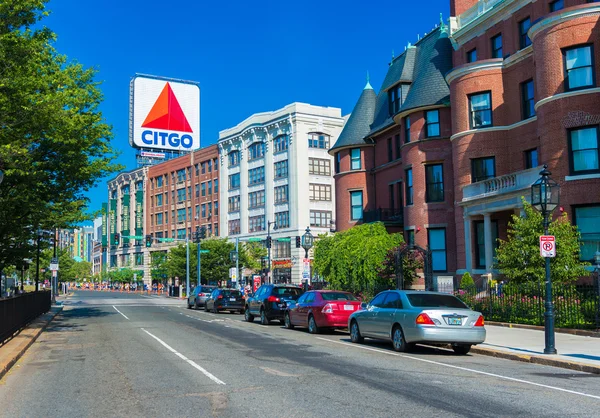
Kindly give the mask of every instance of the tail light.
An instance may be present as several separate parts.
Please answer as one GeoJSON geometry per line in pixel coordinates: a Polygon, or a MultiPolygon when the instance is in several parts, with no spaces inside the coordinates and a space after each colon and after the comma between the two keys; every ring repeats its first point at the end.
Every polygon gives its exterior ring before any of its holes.
{"type": "Polygon", "coordinates": [[[333,313],[334,308],[335,306],[329,303],[327,303],[322,309],[322,313],[333,313]]]}
{"type": "Polygon", "coordinates": [[[416,324],[419,325],[435,325],[435,324],[429,316],[425,313],[422,313],[418,315],[416,319],[416,324]]]}
{"type": "Polygon", "coordinates": [[[484,325],[484,318],[481,314],[475,323],[474,326],[477,327],[483,327],[484,325]]]}
{"type": "Polygon", "coordinates": [[[216,298],[219,299],[223,299],[223,295],[220,295],[216,298]]]}
{"type": "Polygon", "coordinates": [[[267,298],[267,302],[280,302],[280,298],[274,296],[270,296],[267,298]]]}

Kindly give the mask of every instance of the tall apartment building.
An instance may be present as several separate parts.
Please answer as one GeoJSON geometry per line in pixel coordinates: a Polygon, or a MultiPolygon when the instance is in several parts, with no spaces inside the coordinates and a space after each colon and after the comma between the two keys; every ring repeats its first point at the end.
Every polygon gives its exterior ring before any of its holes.
{"type": "Polygon", "coordinates": [[[216,144],[148,168],[149,186],[146,190],[146,208],[148,215],[146,219],[146,232],[154,238],[150,251],[166,251],[179,243],[159,241],[164,238],[184,239],[191,236],[197,227],[206,227],[207,236],[219,236],[219,186],[218,149],[216,144]]]}
{"type": "Polygon", "coordinates": [[[220,228],[230,239],[239,238],[242,242],[254,237],[265,240],[269,232],[272,239],[271,260],[271,278],[273,282],[300,283],[302,276],[304,250],[295,246],[295,237],[303,234],[308,226],[314,235],[328,233],[334,221],[335,199],[335,188],[332,176],[332,159],[327,151],[338,138],[345,121],[339,108],[323,107],[300,103],[293,103],[275,111],[255,114],[234,127],[219,133],[220,175],[228,183],[220,190],[220,197],[226,211],[220,219],[220,228]]]}
{"type": "Polygon", "coordinates": [[[530,200],[530,188],[545,163],[561,187],[561,211],[565,211],[582,234],[582,260],[591,261],[596,251],[600,251],[600,144],[599,140],[600,110],[599,66],[600,60],[600,3],[581,0],[451,0],[451,15],[449,28],[442,24],[417,42],[390,63],[386,77],[377,95],[369,84],[363,91],[342,134],[330,151],[336,160],[337,230],[343,230],[362,222],[383,221],[391,231],[404,231],[406,241],[431,249],[434,275],[495,274],[494,261],[497,238],[505,239],[510,216],[522,213],[522,197],[530,200]]]}

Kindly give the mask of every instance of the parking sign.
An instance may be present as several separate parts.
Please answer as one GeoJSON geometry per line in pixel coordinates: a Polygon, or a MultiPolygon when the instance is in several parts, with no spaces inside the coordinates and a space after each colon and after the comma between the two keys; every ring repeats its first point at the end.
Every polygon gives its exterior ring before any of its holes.
{"type": "Polygon", "coordinates": [[[556,253],[555,236],[540,236],[539,243],[540,241],[540,253],[542,257],[556,257],[556,253]]]}

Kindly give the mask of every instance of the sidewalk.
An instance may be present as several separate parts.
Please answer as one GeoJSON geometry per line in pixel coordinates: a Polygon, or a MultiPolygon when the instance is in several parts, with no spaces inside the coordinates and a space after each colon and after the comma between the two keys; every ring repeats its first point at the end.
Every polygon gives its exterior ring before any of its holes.
{"type": "Polygon", "coordinates": [[[487,336],[485,343],[473,347],[470,352],[521,361],[547,365],[592,373],[600,374],[600,338],[559,333],[555,333],[555,345],[558,355],[547,355],[543,354],[545,343],[545,331],[531,329],[511,328],[499,326],[486,325],[487,336]]]}

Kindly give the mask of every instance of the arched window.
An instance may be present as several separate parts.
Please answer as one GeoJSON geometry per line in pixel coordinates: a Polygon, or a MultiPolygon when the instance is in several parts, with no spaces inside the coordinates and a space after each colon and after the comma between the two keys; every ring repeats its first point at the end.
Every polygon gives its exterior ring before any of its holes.
{"type": "Polygon", "coordinates": [[[308,142],[309,148],[325,149],[329,149],[330,145],[330,136],[326,134],[322,133],[308,133],[308,142]]]}
{"type": "Polygon", "coordinates": [[[265,148],[264,143],[260,142],[258,142],[251,144],[248,148],[248,161],[250,161],[261,158],[265,155],[264,154],[265,148]]]}
{"type": "Polygon", "coordinates": [[[240,151],[236,150],[233,151],[232,151],[228,154],[229,166],[229,167],[233,167],[239,165],[240,161],[240,151]]]}
{"type": "Polygon", "coordinates": [[[275,153],[282,152],[287,150],[289,146],[289,137],[286,133],[286,135],[280,135],[276,137],[273,141],[273,152],[275,153]]]}

